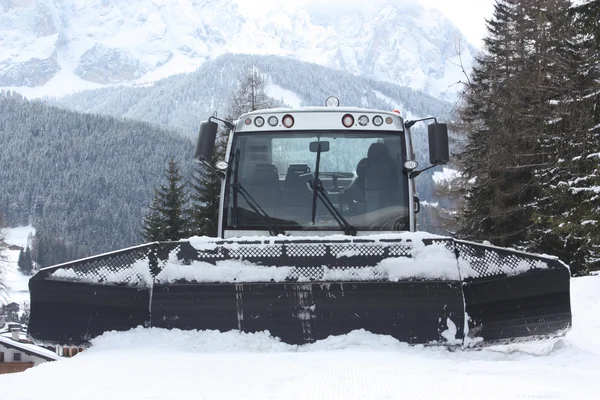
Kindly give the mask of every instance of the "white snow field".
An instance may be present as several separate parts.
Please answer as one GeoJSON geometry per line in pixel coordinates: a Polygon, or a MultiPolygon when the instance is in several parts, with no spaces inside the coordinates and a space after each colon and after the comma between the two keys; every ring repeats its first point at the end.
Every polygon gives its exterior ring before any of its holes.
{"type": "MultiPolygon", "coordinates": [[[[8,288],[6,295],[6,299],[8,303],[15,302],[21,306],[30,301],[28,282],[30,277],[23,275],[18,269],[19,250],[6,250],[7,261],[4,266],[5,279],[5,283],[8,288]]],[[[5,240],[8,245],[16,245],[25,248],[27,245],[29,235],[33,236],[35,233],[35,229],[29,225],[5,230],[6,237],[5,240]]]]}
{"type": "Polygon", "coordinates": [[[112,400],[129,399],[166,400],[195,399],[415,399],[503,399],[570,399],[579,400],[600,398],[600,313],[597,308],[600,303],[600,275],[572,279],[573,328],[565,338],[475,350],[459,350],[452,352],[441,348],[411,347],[392,338],[359,331],[300,347],[284,344],[264,333],[242,334],[236,332],[194,331],[170,331],[138,328],[128,332],[109,332],[94,340],[91,348],[72,358],[46,363],[18,374],[0,375],[1,399],[19,400],[60,399],[112,400]]]}

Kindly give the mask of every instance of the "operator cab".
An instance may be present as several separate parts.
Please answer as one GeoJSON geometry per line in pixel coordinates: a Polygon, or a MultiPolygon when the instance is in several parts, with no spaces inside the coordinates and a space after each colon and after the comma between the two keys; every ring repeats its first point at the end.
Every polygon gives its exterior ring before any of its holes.
{"type": "Polygon", "coordinates": [[[414,121],[404,121],[398,112],[341,107],[331,97],[327,102],[328,107],[285,108],[260,110],[244,114],[234,123],[213,117],[201,124],[195,159],[221,176],[224,181],[221,193],[219,232],[222,238],[266,235],[321,236],[339,232],[348,235],[366,235],[378,232],[415,231],[415,202],[413,178],[423,171],[448,161],[447,125],[435,123],[429,125],[430,159],[432,166],[416,172],[417,164],[414,160],[409,129],[415,122],[436,118],[432,117],[414,121]],[[217,127],[213,119],[219,120],[231,130],[226,158],[212,165],[211,161],[217,127]]]}
{"type": "Polygon", "coordinates": [[[365,109],[320,107],[313,108],[262,110],[242,115],[237,122],[230,144],[228,163],[230,168],[224,192],[223,228],[234,236],[253,234],[270,229],[273,225],[291,235],[317,235],[321,232],[344,231],[344,223],[340,223],[336,213],[352,228],[359,232],[409,230],[408,178],[402,169],[407,154],[402,119],[398,114],[365,109]],[[323,187],[318,196],[313,189],[315,183],[323,187]]]}

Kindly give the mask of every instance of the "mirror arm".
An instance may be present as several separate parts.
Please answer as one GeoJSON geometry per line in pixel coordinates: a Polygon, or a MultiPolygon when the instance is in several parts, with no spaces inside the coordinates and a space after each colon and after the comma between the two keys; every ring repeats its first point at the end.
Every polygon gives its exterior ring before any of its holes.
{"type": "Polygon", "coordinates": [[[209,164],[207,161],[203,160],[201,162],[203,166],[213,173],[214,173],[222,179],[225,179],[225,172],[218,169],[209,164]]]}
{"type": "Polygon", "coordinates": [[[433,164],[430,166],[421,170],[413,170],[409,172],[409,178],[413,179],[420,175],[423,172],[432,168],[436,167],[439,164],[435,163],[437,164],[433,164]]]}
{"type": "Polygon", "coordinates": [[[221,122],[229,129],[234,129],[235,125],[232,122],[219,118],[215,115],[211,116],[210,115],[209,120],[210,122],[214,122],[213,119],[221,122]]]}
{"type": "Polygon", "coordinates": [[[428,117],[426,118],[425,118],[414,120],[405,121],[405,126],[407,129],[412,127],[414,124],[418,122],[433,119],[437,124],[437,118],[435,117],[428,117]]]}

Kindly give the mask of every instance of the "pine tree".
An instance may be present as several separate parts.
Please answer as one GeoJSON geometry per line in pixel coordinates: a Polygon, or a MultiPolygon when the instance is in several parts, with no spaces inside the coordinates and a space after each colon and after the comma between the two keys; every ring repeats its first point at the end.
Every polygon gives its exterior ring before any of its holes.
{"type": "MultiPolygon", "coordinates": [[[[34,266],[31,254],[31,250],[28,245],[26,247],[24,257],[25,270],[27,271],[27,274],[32,274],[34,269],[34,266]]],[[[82,258],[85,255],[81,255],[82,258]]]]}
{"type": "Polygon", "coordinates": [[[534,217],[535,228],[531,232],[537,251],[555,254],[570,265],[574,275],[586,274],[589,270],[600,268],[600,90],[600,30],[598,22],[600,15],[600,2],[588,2],[572,9],[568,15],[575,31],[567,52],[568,62],[561,60],[568,69],[565,73],[568,79],[561,85],[562,90],[553,103],[554,113],[553,123],[548,125],[542,142],[551,156],[549,167],[539,171],[540,179],[545,183],[542,197],[534,217]]]}
{"type": "Polygon", "coordinates": [[[496,2],[493,18],[488,23],[488,35],[484,40],[486,53],[478,59],[465,94],[465,102],[460,111],[461,120],[468,133],[468,144],[458,157],[464,175],[469,181],[464,209],[458,218],[462,225],[458,235],[472,239],[486,239],[497,245],[506,246],[526,247],[537,200],[542,189],[536,173],[548,160],[540,141],[542,133],[552,117],[550,104],[557,96],[556,90],[564,80],[556,59],[563,47],[565,19],[561,17],[568,8],[568,2],[560,0],[500,0],[496,2]]]}
{"type": "Polygon", "coordinates": [[[32,240],[32,246],[30,251],[27,247],[24,253],[24,263],[32,272],[34,260],[40,266],[45,267],[62,263],[86,257],[90,255],[89,249],[85,247],[66,242],[56,234],[37,229],[35,235],[32,240]]]}
{"type": "MultiPolygon", "coordinates": [[[[214,237],[218,236],[218,222],[221,187],[221,178],[214,173],[207,170],[200,164],[194,173],[190,184],[192,189],[191,204],[192,234],[200,236],[207,236],[214,237]]],[[[245,67],[237,85],[237,91],[232,95],[227,119],[234,120],[244,113],[272,107],[277,104],[275,100],[269,97],[266,92],[266,83],[255,66],[245,67]]],[[[229,131],[219,130],[214,150],[212,162],[224,159],[229,131]]]]}
{"type": "Polygon", "coordinates": [[[25,269],[25,253],[23,249],[21,249],[19,253],[19,255],[17,263],[18,269],[23,273],[25,272],[23,272],[25,269]]]}
{"type": "Polygon", "coordinates": [[[274,99],[270,98],[267,94],[267,89],[265,80],[261,75],[255,65],[244,67],[241,77],[238,79],[237,90],[232,96],[228,114],[230,119],[237,119],[241,115],[248,112],[274,107],[278,104],[274,99]]]}
{"type": "Polygon", "coordinates": [[[164,233],[166,230],[166,226],[163,219],[160,206],[160,198],[159,193],[161,192],[156,191],[155,196],[143,221],[142,236],[146,242],[150,242],[164,240],[164,233]]]}
{"type": "Polygon", "coordinates": [[[18,268],[21,273],[25,275],[31,275],[33,271],[33,262],[31,256],[31,249],[27,246],[25,250],[21,250],[19,254],[18,263],[18,268]]]}
{"type": "Polygon", "coordinates": [[[155,189],[155,196],[150,207],[150,211],[144,219],[143,224],[143,236],[146,241],[154,241],[158,240],[165,241],[173,241],[188,237],[190,232],[189,226],[188,211],[185,206],[188,204],[188,193],[185,185],[182,181],[183,177],[175,161],[172,157],[168,163],[166,173],[167,185],[161,185],[159,189],[155,189]]]}

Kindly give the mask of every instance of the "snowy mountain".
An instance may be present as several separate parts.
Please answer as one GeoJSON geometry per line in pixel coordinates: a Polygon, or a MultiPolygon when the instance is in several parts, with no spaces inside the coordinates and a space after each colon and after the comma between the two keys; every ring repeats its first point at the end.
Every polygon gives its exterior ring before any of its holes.
{"type": "Polygon", "coordinates": [[[0,87],[15,89],[28,96],[58,96],[76,91],[122,84],[137,85],[152,82],[175,74],[193,71],[205,62],[225,53],[276,54],[331,67],[370,78],[426,91],[436,96],[453,98],[459,85],[451,85],[463,78],[456,49],[461,48],[463,63],[469,68],[474,50],[466,41],[456,26],[438,12],[406,0],[375,0],[367,6],[319,6],[317,2],[306,5],[267,6],[240,0],[158,0],[141,4],[124,0],[1,0],[0,5],[0,87]]]}
{"type": "MultiPolygon", "coordinates": [[[[433,115],[446,120],[452,119],[452,104],[418,91],[392,84],[354,76],[347,72],[277,56],[254,56],[238,54],[227,54],[205,63],[193,73],[176,75],[144,87],[123,87],[92,90],[55,99],[57,104],[79,112],[108,115],[147,122],[165,129],[172,129],[195,141],[200,122],[216,111],[222,116],[227,115],[229,102],[237,89],[237,83],[246,66],[253,65],[258,69],[266,81],[268,94],[282,105],[293,107],[322,105],[327,97],[333,95],[339,98],[343,106],[363,107],[388,110],[399,109],[404,117],[410,119],[433,115]]],[[[425,142],[426,133],[415,138],[417,143],[425,142]]]]}

